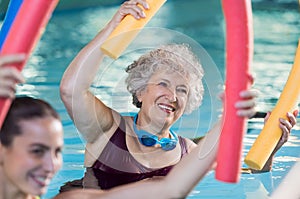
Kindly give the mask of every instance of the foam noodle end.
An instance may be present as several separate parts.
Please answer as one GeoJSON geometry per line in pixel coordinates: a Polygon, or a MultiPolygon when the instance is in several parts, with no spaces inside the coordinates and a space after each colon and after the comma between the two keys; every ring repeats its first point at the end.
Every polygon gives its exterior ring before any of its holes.
{"type": "Polygon", "coordinates": [[[145,26],[156,13],[159,9],[166,1],[167,0],[147,0],[147,4],[148,3],[150,8],[148,10],[144,10],[146,17],[138,20],[133,17],[134,16],[128,15],[126,16],[114,30],[100,48],[104,53],[114,59],[117,59],[122,53],[129,45],[136,36],[141,29],[145,26]]]}
{"type": "Polygon", "coordinates": [[[120,34],[110,38],[105,41],[100,47],[101,51],[110,57],[114,59],[116,59],[121,55],[123,51],[125,51],[130,41],[132,41],[136,36],[139,33],[140,29],[136,29],[134,30],[133,30],[121,33],[120,34]]]}
{"type": "Polygon", "coordinates": [[[260,170],[264,167],[260,166],[264,164],[261,163],[258,163],[255,161],[250,160],[252,159],[246,159],[245,157],[244,162],[251,168],[256,170],[260,170]]]}

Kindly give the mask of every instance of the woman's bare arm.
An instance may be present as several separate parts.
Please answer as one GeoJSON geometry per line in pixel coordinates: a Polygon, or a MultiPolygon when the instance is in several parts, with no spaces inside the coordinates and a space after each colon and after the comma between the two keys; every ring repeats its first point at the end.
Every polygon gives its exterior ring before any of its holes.
{"type": "Polygon", "coordinates": [[[124,3],[103,30],[96,35],[94,39],[81,50],[70,64],[64,74],[60,86],[60,91],[62,100],[70,116],[81,133],[84,135],[88,142],[93,142],[101,133],[105,132],[111,128],[113,124],[113,117],[112,110],[90,92],[89,89],[102,61],[105,56],[100,49],[101,44],[106,40],[111,33],[126,15],[130,14],[136,18],[137,20],[144,16],[143,11],[138,5],[142,5],[147,8],[146,0],[135,0],[136,4],[130,3],[131,1],[124,3]]]}

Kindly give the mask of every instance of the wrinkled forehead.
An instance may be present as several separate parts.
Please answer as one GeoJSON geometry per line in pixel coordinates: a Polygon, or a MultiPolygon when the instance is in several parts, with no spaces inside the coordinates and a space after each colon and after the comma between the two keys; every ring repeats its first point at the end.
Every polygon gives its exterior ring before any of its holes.
{"type": "Polygon", "coordinates": [[[168,67],[163,67],[159,70],[156,70],[152,75],[148,83],[154,83],[161,80],[168,81],[172,83],[174,83],[182,85],[188,85],[190,82],[190,78],[189,74],[182,71],[175,70],[174,68],[168,67]]]}

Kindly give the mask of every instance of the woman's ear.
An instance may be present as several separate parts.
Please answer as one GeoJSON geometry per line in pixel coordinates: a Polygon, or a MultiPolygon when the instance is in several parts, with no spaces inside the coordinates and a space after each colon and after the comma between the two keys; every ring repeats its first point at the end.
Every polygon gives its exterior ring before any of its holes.
{"type": "Polygon", "coordinates": [[[136,96],[139,102],[142,102],[143,100],[143,90],[139,91],[136,93],[136,96]]]}

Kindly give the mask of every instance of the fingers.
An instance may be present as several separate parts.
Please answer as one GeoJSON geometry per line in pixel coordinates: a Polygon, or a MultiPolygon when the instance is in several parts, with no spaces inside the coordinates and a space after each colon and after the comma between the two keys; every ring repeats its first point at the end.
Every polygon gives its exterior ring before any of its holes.
{"type": "Polygon", "coordinates": [[[251,109],[255,107],[256,103],[256,99],[255,99],[258,95],[258,91],[256,90],[248,90],[244,91],[241,91],[240,93],[240,97],[243,99],[235,103],[235,107],[239,109],[251,109]]]}
{"type": "Polygon", "coordinates": [[[253,108],[255,105],[256,104],[255,99],[249,99],[245,100],[239,101],[235,103],[235,107],[239,109],[246,109],[253,108]]]}
{"type": "Polygon", "coordinates": [[[15,96],[16,88],[16,84],[19,83],[23,83],[24,79],[20,72],[15,68],[10,66],[15,63],[19,63],[25,60],[25,54],[13,54],[11,55],[1,55],[0,58],[0,95],[1,97],[12,98],[15,96]]]}
{"type": "Polygon", "coordinates": [[[293,111],[293,114],[296,118],[298,116],[299,112],[299,110],[297,109],[293,111]]]}
{"type": "Polygon", "coordinates": [[[1,82],[0,89],[0,97],[7,98],[14,98],[15,94],[15,86],[16,88],[15,84],[3,85],[1,82]]]}
{"type": "Polygon", "coordinates": [[[255,105],[255,99],[251,98],[248,99],[236,102],[234,107],[238,109],[237,114],[239,116],[245,117],[249,117],[249,118],[256,114],[255,105]]]}
{"type": "Polygon", "coordinates": [[[264,123],[266,123],[270,116],[271,112],[267,112],[267,114],[264,119],[264,123]]]}
{"type": "Polygon", "coordinates": [[[252,90],[245,90],[240,92],[240,97],[244,98],[245,99],[253,98],[257,98],[259,94],[258,90],[254,89],[250,89],[252,90]]]}
{"type": "Polygon", "coordinates": [[[282,131],[282,135],[276,147],[276,149],[279,149],[283,144],[287,142],[292,129],[294,125],[296,125],[297,122],[296,117],[298,113],[298,111],[294,111],[293,114],[288,112],[287,115],[287,119],[280,118],[279,121],[280,122],[279,126],[282,131]]]}
{"type": "Polygon", "coordinates": [[[288,111],[287,116],[289,121],[292,127],[296,125],[297,121],[296,116],[297,118],[298,112],[295,116],[295,112],[293,112],[293,114],[289,112],[288,111]]]}
{"type": "Polygon", "coordinates": [[[18,83],[24,83],[24,77],[22,75],[16,68],[12,67],[3,67],[1,68],[0,69],[0,75],[1,85],[7,85],[5,86],[12,85],[18,83]]]}
{"type": "Polygon", "coordinates": [[[11,64],[15,63],[19,63],[25,60],[25,56],[27,55],[24,54],[14,54],[10,55],[1,55],[0,58],[0,67],[5,66],[3,65],[9,66],[11,64]]]}
{"type": "Polygon", "coordinates": [[[14,97],[16,84],[15,83],[12,79],[5,79],[4,81],[0,78],[1,81],[0,86],[0,97],[8,98],[12,98],[14,97]]]}
{"type": "Polygon", "coordinates": [[[130,0],[123,3],[126,3],[124,4],[133,5],[138,5],[138,4],[142,6],[144,7],[142,8],[149,9],[149,4],[145,1],[147,0],[130,0]]]}
{"type": "Polygon", "coordinates": [[[283,132],[287,132],[289,134],[294,126],[296,125],[297,121],[295,115],[289,112],[287,114],[287,119],[279,118],[280,125],[280,129],[281,128],[283,132]]]}
{"type": "Polygon", "coordinates": [[[248,74],[248,78],[252,86],[254,83],[254,79],[255,79],[253,74],[248,74]]]}
{"type": "Polygon", "coordinates": [[[2,66],[13,62],[14,62],[15,64],[16,60],[22,61],[23,60],[22,57],[15,56],[17,57],[9,56],[4,56],[6,57],[1,57],[1,59],[0,60],[3,65],[1,66],[0,67],[0,97],[9,98],[14,98],[15,93],[16,89],[16,84],[19,83],[24,83],[24,78],[22,75],[16,68],[12,67],[8,67],[6,66],[4,67],[2,66]]]}
{"type": "MultiPolygon", "coordinates": [[[[256,99],[255,99],[258,95],[258,91],[254,89],[252,89],[250,90],[241,91],[240,93],[240,97],[243,99],[235,103],[235,108],[237,108],[237,115],[242,117],[246,117],[250,118],[254,116],[256,112],[255,107],[256,103],[256,99]]],[[[224,96],[225,96],[224,92],[218,97],[220,97],[223,102],[224,100],[224,96]]]]}
{"type": "Polygon", "coordinates": [[[237,115],[241,117],[245,117],[250,118],[254,115],[255,115],[256,111],[255,109],[251,108],[247,109],[240,109],[237,111],[237,115]]]}
{"type": "Polygon", "coordinates": [[[118,12],[122,18],[129,14],[133,16],[136,19],[145,18],[146,16],[144,10],[145,9],[149,9],[149,7],[148,3],[144,0],[132,0],[128,1],[125,1],[122,5],[118,12]]]}
{"type": "MultiPolygon", "coordinates": [[[[240,97],[243,99],[235,103],[235,108],[237,108],[237,115],[242,117],[246,117],[250,118],[255,115],[256,111],[255,109],[256,101],[255,99],[258,95],[258,91],[253,89],[254,90],[249,90],[241,91],[240,93],[240,97]]],[[[225,95],[223,91],[219,96],[220,97],[222,101],[224,101],[224,97],[225,95]]]]}
{"type": "Polygon", "coordinates": [[[283,144],[287,142],[292,128],[292,125],[288,122],[286,121],[288,120],[280,119],[280,122],[279,127],[280,127],[282,131],[282,135],[276,147],[276,150],[278,150],[283,144]]]}
{"type": "Polygon", "coordinates": [[[275,148],[276,151],[284,145],[288,140],[290,133],[290,132],[284,125],[280,123],[280,127],[282,131],[282,133],[281,137],[278,142],[276,147],[275,148]]]}
{"type": "Polygon", "coordinates": [[[225,93],[223,92],[218,94],[219,100],[220,98],[223,103],[225,98],[225,93]]]}
{"type": "Polygon", "coordinates": [[[280,127],[283,127],[281,128],[283,131],[287,131],[289,133],[293,127],[293,125],[287,120],[281,118],[279,119],[280,123],[280,127]]]}
{"type": "Polygon", "coordinates": [[[242,91],[240,93],[240,97],[243,99],[235,103],[235,108],[237,108],[238,109],[237,114],[238,116],[251,118],[251,117],[255,115],[256,111],[255,108],[256,102],[256,98],[258,95],[258,91],[253,89],[252,90],[248,90],[242,91]]]}

